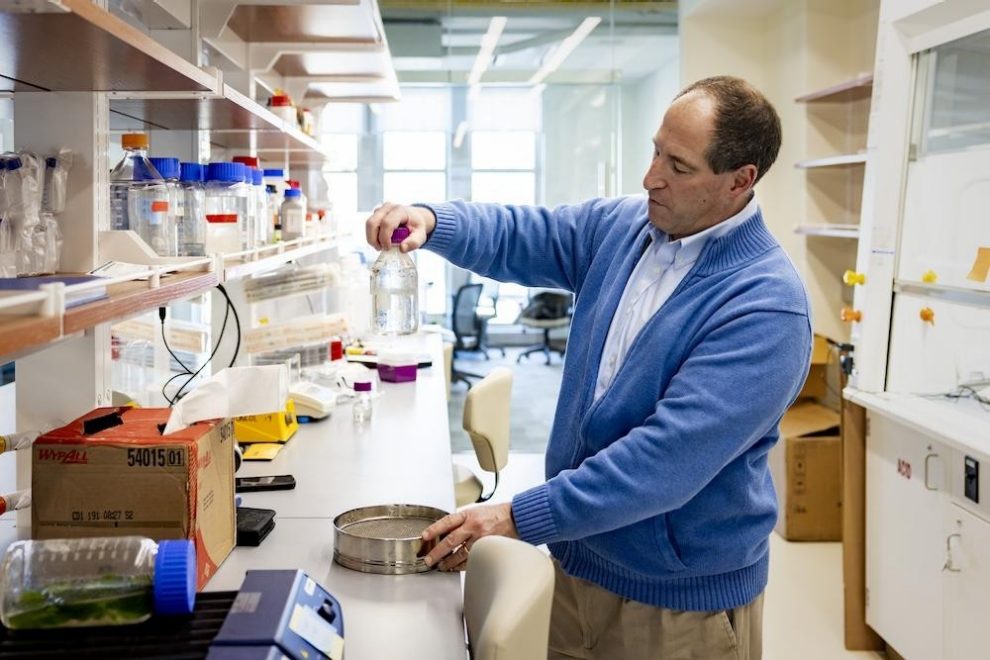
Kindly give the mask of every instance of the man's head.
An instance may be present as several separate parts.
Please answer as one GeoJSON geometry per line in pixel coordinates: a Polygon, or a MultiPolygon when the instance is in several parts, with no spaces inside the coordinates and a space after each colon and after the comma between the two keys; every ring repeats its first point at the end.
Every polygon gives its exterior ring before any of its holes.
{"type": "Polygon", "coordinates": [[[654,139],[653,160],[642,184],[649,194],[649,216],[651,223],[675,239],[699,232],[732,216],[744,207],[756,182],[764,175],[776,158],[781,144],[781,129],[779,117],[770,102],[755,88],[739,78],[720,76],[697,81],[681,91],[670,106],[654,139]]]}

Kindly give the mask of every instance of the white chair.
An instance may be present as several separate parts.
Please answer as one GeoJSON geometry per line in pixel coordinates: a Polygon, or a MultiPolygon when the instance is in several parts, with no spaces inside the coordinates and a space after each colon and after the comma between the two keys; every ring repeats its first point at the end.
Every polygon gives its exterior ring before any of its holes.
{"type": "Polygon", "coordinates": [[[480,538],[471,548],[466,570],[464,594],[464,612],[471,660],[545,660],[547,656],[550,619],[554,586],[554,571],[550,558],[536,547],[522,541],[498,536],[480,538]]]}
{"type": "Polygon", "coordinates": [[[479,465],[483,470],[495,473],[495,486],[487,496],[483,495],[484,484],[470,469],[455,463],[452,467],[457,507],[488,500],[498,486],[500,471],[505,467],[508,458],[511,396],[513,373],[509,368],[500,367],[495,369],[469,390],[464,404],[463,428],[470,436],[479,465]]]}

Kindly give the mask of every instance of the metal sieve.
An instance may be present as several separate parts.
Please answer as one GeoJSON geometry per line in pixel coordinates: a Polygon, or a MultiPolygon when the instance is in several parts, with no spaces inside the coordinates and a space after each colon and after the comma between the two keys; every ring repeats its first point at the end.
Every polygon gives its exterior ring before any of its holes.
{"type": "Polygon", "coordinates": [[[447,515],[445,511],[433,507],[402,504],[390,504],[357,508],[338,515],[334,520],[334,558],[337,563],[347,568],[361,572],[394,575],[421,573],[429,570],[422,558],[436,545],[435,540],[425,544],[420,536],[428,526],[447,515]]]}

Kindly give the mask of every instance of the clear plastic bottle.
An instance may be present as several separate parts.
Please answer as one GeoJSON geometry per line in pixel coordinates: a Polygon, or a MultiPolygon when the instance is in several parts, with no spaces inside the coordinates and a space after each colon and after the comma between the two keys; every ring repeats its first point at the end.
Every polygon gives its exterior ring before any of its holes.
{"type": "Polygon", "coordinates": [[[202,256],[206,254],[205,247],[207,226],[205,214],[205,188],[203,184],[204,174],[204,167],[197,163],[180,163],[180,180],[182,187],[182,202],[178,228],[179,256],[202,256]]]}
{"type": "Polygon", "coordinates": [[[150,162],[147,156],[148,136],[143,133],[123,134],[121,143],[125,151],[125,157],[112,169],[110,176],[111,229],[118,230],[136,229],[141,219],[134,214],[161,213],[161,202],[167,203],[167,195],[161,175],[150,162]],[[156,201],[160,203],[157,211],[153,211],[152,207],[156,201]]]}
{"type": "Polygon", "coordinates": [[[285,199],[281,206],[280,213],[283,240],[289,240],[304,237],[306,229],[306,210],[301,191],[297,189],[290,188],[285,191],[285,199]]]}
{"type": "Polygon", "coordinates": [[[244,165],[239,163],[210,163],[207,169],[206,196],[206,216],[208,223],[206,245],[207,254],[239,252],[243,247],[248,205],[248,187],[244,184],[245,172],[244,165]]]}
{"type": "Polygon", "coordinates": [[[418,276],[416,266],[410,256],[399,251],[399,244],[408,237],[410,232],[406,226],[401,226],[392,232],[390,249],[382,251],[371,268],[370,279],[372,298],[371,330],[377,334],[386,335],[414,334],[418,328],[418,276]]]}
{"type": "Polygon", "coordinates": [[[159,225],[147,225],[143,227],[147,234],[141,236],[159,256],[176,256],[178,252],[178,241],[177,230],[182,204],[182,189],[180,181],[180,163],[177,158],[157,157],[152,157],[148,159],[159,172],[165,183],[168,199],[168,211],[164,222],[159,225]]]}
{"type": "Polygon", "coordinates": [[[372,415],[371,383],[360,381],[354,383],[355,399],[352,406],[352,415],[354,423],[363,423],[369,421],[372,415]]]}
{"type": "Polygon", "coordinates": [[[251,171],[253,183],[253,188],[256,221],[255,226],[255,246],[262,246],[270,243],[271,233],[273,225],[268,214],[268,205],[267,194],[263,179],[263,173],[260,169],[254,168],[251,171]]]}
{"type": "Polygon", "coordinates": [[[8,629],[28,629],[128,624],[147,620],[153,614],[190,614],[194,606],[196,569],[195,550],[191,540],[154,541],[141,536],[113,537],[19,541],[11,544],[4,555],[0,577],[0,619],[8,629]]]}

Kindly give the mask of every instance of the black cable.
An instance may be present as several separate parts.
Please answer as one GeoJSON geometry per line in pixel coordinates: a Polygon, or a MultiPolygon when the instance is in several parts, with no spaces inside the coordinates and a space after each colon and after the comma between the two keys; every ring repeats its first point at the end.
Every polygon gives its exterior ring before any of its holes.
{"type": "Polygon", "coordinates": [[[217,287],[227,301],[228,308],[234,314],[235,325],[237,333],[234,353],[228,366],[233,367],[239,354],[241,342],[241,326],[238,313],[229,296],[224,288],[220,283],[217,287]]]}
{"type": "MultiPolygon", "coordinates": [[[[227,302],[224,319],[215,345],[210,355],[200,368],[194,373],[190,372],[190,376],[179,388],[170,402],[170,407],[182,397],[184,391],[192,382],[206,367],[213,359],[221,346],[230,313],[234,310],[236,322],[236,311],[222,286],[218,284],[217,287],[224,296],[227,302]]],[[[238,322],[238,348],[240,341],[240,327],[238,322]]],[[[174,376],[169,382],[175,378],[174,376]]]]}

